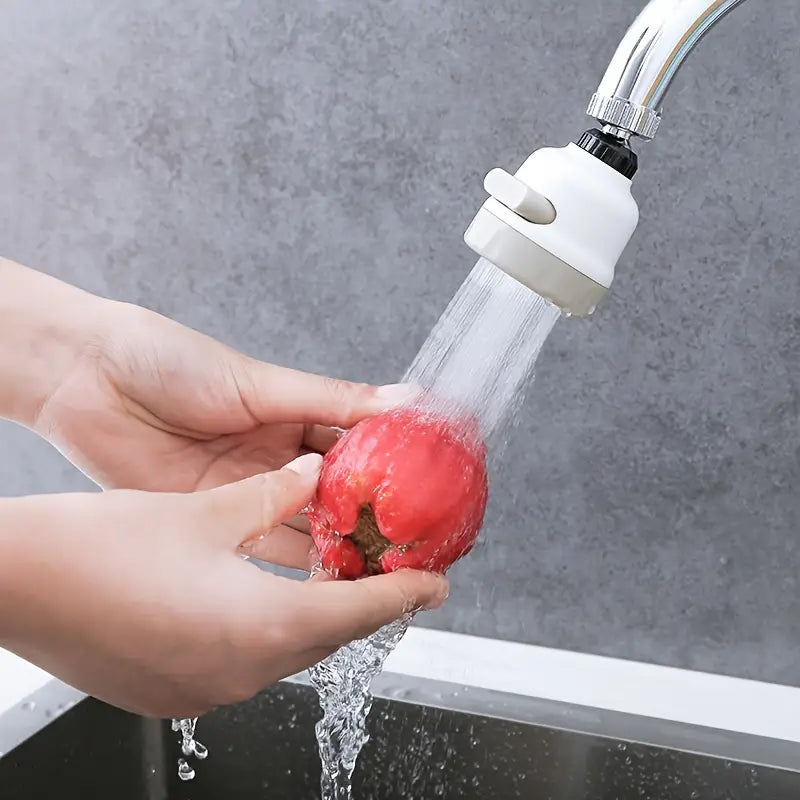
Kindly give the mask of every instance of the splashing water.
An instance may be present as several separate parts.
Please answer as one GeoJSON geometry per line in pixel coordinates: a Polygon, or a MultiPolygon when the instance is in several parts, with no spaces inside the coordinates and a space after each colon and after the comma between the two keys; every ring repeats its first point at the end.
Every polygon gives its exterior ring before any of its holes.
{"type": "Polygon", "coordinates": [[[323,800],[346,800],[352,796],[351,779],[360,750],[370,737],[366,732],[366,721],[371,708],[373,698],[370,689],[373,678],[380,672],[386,659],[405,633],[412,617],[408,616],[385,627],[372,636],[344,647],[310,670],[312,684],[318,693],[323,716],[315,728],[322,767],[321,788],[323,800]]]}
{"type": "Polygon", "coordinates": [[[178,760],[178,776],[180,780],[185,781],[193,780],[195,776],[195,770],[186,760],[182,758],[178,760]]]}
{"type": "MultiPolygon", "coordinates": [[[[537,358],[560,313],[556,307],[483,259],[479,260],[431,332],[403,379],[424,389],[424,404],[446,413],[468,413],[476,416],[486,442],[494,449],[504,427],[519,407],[520,399],[537,358]]],[[[352,796],[352,776],[359,753],[369,738],[365,726],[372,703],[371,683],[407,630],[411,615],[386,626],[368,638],[349,644],[310,670],[311,681],[318,693],[323,716],[315,728],[322,769],[321,782],[322,800],[349,800],[352,796]]]]}
{"type": "MultiPolygon", "coordinates": [[[[181,751],[187,758],[193,756],[200,760],[206,759],[208,752],[207,748],[194,738],[195,730],[198,718],[172,719],[172,730],[181,732],[181,751]]],[[[192,780],[195,776],[195,769],[182,757],[178,762],[178,777],[184,781],[192,780]]]]}

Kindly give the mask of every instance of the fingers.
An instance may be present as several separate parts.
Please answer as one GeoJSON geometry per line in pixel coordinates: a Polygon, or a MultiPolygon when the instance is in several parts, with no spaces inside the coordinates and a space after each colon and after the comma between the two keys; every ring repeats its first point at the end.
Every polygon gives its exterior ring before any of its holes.
{"type": "Polygon", "coordinates": [[[318,480],[323,458],[317,454],[308,454],[299,457],[279,470],[255,476],[242,481],[197,494],[200,499],[200,510],[204,517],[204,527],[228,545],[236,546],[260,536],[301,511],[312,499],[318,480]]]}
{"type": "Polygon", "coordinates": [[[240,545],[240,549],[243,554],[253,558],[280,566],[309,572],[318,559],[316,548],[310,536],[293,529],[287,525],[280,525],[240,545]]]}
{"type": "Polygon", "coordinates": [[[284,521],[285,526],[305,534],[310,534],[310,525],[306,516],[302,514],[298,514],[284,521]]]}
{"type": "Polygon", "coordinates": [[[394,573],[371,577],[352,582],[342,581],[310,580],[303,584],[305,600],[314,611],[305,623],[312,647],[338,646],[366,636],[407,613],[422,608],[431,609],[440,607],[448,597],[449,583],[443,575],[407,570],[394,573]]]}
{"type": "Polygon", "coordinates": [[[341,429],[333,428],[321,425],[316,425],[312,424],[306,426],[304,434],[303,445],[311,451],[322,453],[326,453],[336,442],[341,434],[341,429]]]}
{"type": "Polygon", "coordinates": [[[260,422],[301,422],[349,428],[362,419],[406,402],[415,396],[416,390],[403,385],[376,387],[305,373],[246,358],[243,367],[244,377],[237,381],[248,409],[260,422]]]}

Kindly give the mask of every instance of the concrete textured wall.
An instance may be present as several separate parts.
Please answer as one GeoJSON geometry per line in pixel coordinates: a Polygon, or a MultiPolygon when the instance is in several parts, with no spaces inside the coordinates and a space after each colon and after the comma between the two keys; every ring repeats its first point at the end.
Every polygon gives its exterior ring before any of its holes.
{"type": "MultiPolygon", "coordinates": [[[[8,0],[0,11],[0,248],[4,254],[104,294],[145,304],[265,359],[355,379],[389,381],[400,375],[473,262],[460,237],[482,197],[481,176],[494,165],[515,168],[536,146],[564,144],[587,126],[582,109],[639,1],[479,0],[223,0],[190,2],[95,0],[8,0]]],[[[450,604],[422,624],[535,643],[800,684],[800,307],[798,154],[800,5],[793,0],[746,4],[722,24],[677,78],[658,141],[638,147],[643,167],[635,184],[643,223],[621,264],[615,290],[592,321],[560,321],[544,351],[516,433],[500,461],[484,543],[455,570],[450,604]]],[[[0,487],[8,494],[83,488],[89,483],[47,446],[18,428],[0,427],[0,487]]]]}

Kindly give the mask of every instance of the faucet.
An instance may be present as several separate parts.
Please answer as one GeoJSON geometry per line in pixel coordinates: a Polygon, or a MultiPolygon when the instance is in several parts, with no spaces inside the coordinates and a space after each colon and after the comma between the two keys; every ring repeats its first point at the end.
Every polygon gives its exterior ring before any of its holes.
{"type": "Polygon", "coordinates": [[[661,121],[661,103],[684,59],[713,25],[745,0],[651,0],[631,25],[617,49],[596,92],[592,96],[586,113],[601,124],[584,132],[576,141],[562,148],[543,148],[533,153],[513,175],[498,167],[487,174],[483,185],[489,196],[463,236],[471,249],[572,316],[589,316],[610,288],[617,263],[638,225],[639,210],[630,190],[639,160],[630,143],[636,138],[650,140],[656,135],[661,121]]]}

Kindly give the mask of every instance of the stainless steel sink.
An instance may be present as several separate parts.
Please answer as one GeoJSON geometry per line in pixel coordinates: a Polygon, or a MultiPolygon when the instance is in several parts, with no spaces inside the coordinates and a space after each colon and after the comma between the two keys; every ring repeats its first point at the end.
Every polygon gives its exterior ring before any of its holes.
{"type": "MultiPolygon", "coordinates": [[[[360,759],[354,782],[356,798],[520,798],[543,800],[796,800],[800,797],[800,752],[796,744],[429,681],[385,674],[377,682],[378,695],[370,721],[371,738],[360,759]]],[[[198,738],[210,748],[209,759],[196,763],[197,777],[186,784],[177,779],[178,740],[168,723],[137,718],[90,699],[82,700],[0,759],[0,800],[113,798],[117,800],[236,800],[240,798],[318,798],[319,770],[313,728],[319,714],[314,692],[301,682],[286,682],[271,688],[250,702],[207,715],[198,725],[198,738]]],[[[52,686],[40,709],[46,718],[55,699],[52,686]]]]}

